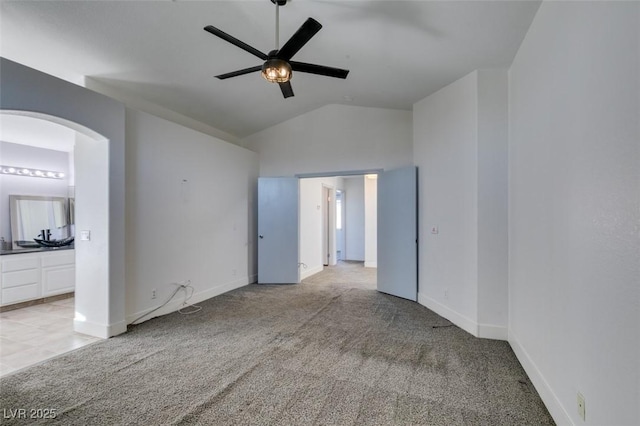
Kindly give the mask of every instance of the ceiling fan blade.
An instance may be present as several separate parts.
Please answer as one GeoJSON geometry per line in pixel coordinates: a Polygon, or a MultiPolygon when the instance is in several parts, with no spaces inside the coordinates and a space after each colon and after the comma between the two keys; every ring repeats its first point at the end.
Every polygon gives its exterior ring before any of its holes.
{"type": "Polygon", "coordinates": [[[215,77],[221,80],[223,80],[229,78],[243,75],[258,71],[261,71],[262,67],[263,66],[255,66],[253,67],[252,67],[227,73],[216,76],[215,77]]]}
{"type": "Polygon", "coordinates": [[[317,21],[310,17],[302,25],[278,52],[277,57],[289,61],[323,26],[317,21]]]}
{"type": "Polygon", "coordinates": [[[253,47],[241,41],[219,29],[211,25],[207,25],[204,30],[234,45],[256,56],[265,61],[269,58],[267,55],[253,47]]]}
{"type": "Polygon", "coordinates": [[[313,64],[291,61],[289,63],[294,71],[296,71],[320,75],[337,78],[346,79],[349,72],[349,70],[342,69],[336,68],[313,64]]]}
{"type": "Polygon", "coordinates": [[[278,83],[281,89],[284,98],[293,97],[294,95],[290,81],[282,83],[278,83]]]}

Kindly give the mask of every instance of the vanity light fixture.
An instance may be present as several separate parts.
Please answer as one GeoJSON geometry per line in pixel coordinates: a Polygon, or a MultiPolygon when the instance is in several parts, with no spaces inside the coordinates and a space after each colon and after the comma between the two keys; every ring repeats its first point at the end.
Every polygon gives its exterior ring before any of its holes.
{"type": "Polygon", "coordinates": [[[65,177],[65,173],[56,171],[51,171],[39,169],[35,169],[3,165],[0,165],[0,170],[2,174],[19,176],[34,177],[46,178],[53,179],[61,179],[65,177]]]}

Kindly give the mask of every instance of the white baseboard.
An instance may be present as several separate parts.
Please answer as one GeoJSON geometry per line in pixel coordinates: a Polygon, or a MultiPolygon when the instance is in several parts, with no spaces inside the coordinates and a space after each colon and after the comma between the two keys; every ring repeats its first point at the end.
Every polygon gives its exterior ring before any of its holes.
{"type": "Polygon", "coordinates": [[[531,380],[538,393],[557,425],[575,425],[568,413],[551,387],[525,349],[521,345],[511,329],[508,329],[508,341],[511,347],[526,373],[531,380]]]}
{"type": "Polygon", "coordinates": [[[109,325],[103,324],[99,324],[86,321],[81,321],[74,318],[74,331],[80,333],[88,335],[105,339],[111,337],[110,333],[110,329],[109,325]]]}
{"type": "Polygon", "coordinates": [[[421,293],[418,293],[418,303],[424,306],[450,321],[459,327],[476,337],[478,337],[478,324],[471,319],[457,312],[435,300],[421,293]]]}
{"type": "Polygon", "coordinates": [[[74,319],[74,331],[80,333],[105,339],[127,332],[127,325],[124,320],[114,324],[100,324],[74,319]]]}
{"type": "Polygon", "coordinates": [[[111,324],[109,327],[109,337],[112,337],[121,334],[125,333],[127,330],[127,325],[126,321],[123,320],[115,324],[111,324]]]}
{"type": "Polygon", "coordinates": [[[507,327],[488,324],[478,324],[478,335],[477,337],[489,339],[507,341],[508,339],[508,334],[507,327]]]}
{"type": "Polygon", "coordinates": [[[377,268],[377,261],[373,262],[369,262],[365,261],[364,266],[364,267],[377,268]]]}
{"type": "Polygon", "coordinates": [[[506,341],[508,338],[508,333],[506,327],[489,324],[479,324],[475,321],[455,311],[449,307],[421,293],[418,293],[418,303],[426,307],[435,312],[439,315],[447,319],[459,327],[476,337],[483,338],[506,341]]]}
{"type": "MultiPolygon", "coordinates": [[[[247,277],[216,286],[193,294],[187,303],[195,304],[227,292],[244,286],[256,282],[258,275],[252,275],[247,277]]],[[[179,310],[183,305],[184,298],[182,297],[180,291],[169,303],[155,311],[151,312],[156,306],[126,316],[126,323],[130,324],[145,313],[149,312],[149,315],[140,320],[141,322],[179,310]]]]}
{"type": "Polygon", "coordinates": [[[300,278],[302,280],[323,271],[324,267],[323,265],[321,265],[311,268],[304,269],[304,268],[301,269],[300,278]]]}

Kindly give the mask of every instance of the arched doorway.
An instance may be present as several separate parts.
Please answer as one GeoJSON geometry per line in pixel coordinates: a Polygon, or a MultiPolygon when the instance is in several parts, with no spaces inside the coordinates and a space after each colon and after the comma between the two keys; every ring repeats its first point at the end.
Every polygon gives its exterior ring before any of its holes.
{"type": "Polygon", "coordinates": [[[75,218],[76,240],[75,246],[76,268],[76,280],[74,329],[79,332],[100,337],[106,337],[91,324],[108,317],[109,261],[108,251],[109,221],[108,213],[109,191],[109,143],[108,139],[94,131],[76,123],[57,117],[41,113],[10,110],[0,110],[0,124],[2,128],[3,140],[34,146],[36,137],[40,148],[63,149],[72,153],[73,163],[73,194],[75,201],[75,218]],[[78,238],[80,231],[90,231],[90,239],[85,241],[78,238]],[[57,140],[47,140],[47,134],[56,134],[57,140]],[[28,134],[36,128],[41,134],[28,134]]]}
{"type": "MultiPolygon", "coordinates": [[[[99,235],[93,231],[87,245],[91,247],[87,252],[95,253],[100,262],[87,268],[100,273],[104,278],[92,284],[92,292],[98,296],[81,308],[75,324],[76,330],[85,334],[106,338],[126,331],[125,312],[125,189],[124,174],[125,152],[125,106],[119,102],[100,94],[9,60],[0,57],[0,84],[2,88],[0,99],[0,109],[5,113],[23,114],[46,119],[68,126],[84,136],[94,140],[93,145],[89,143],[77,146],[87,146],[90,150],[95,148],[100,161],[86,164],[88,168],[98,167],[100,175],[99,182],[107,192],[107,201],[100,205],[103,214],[98,217],[106,223],[99,235]]],[[[83,262],[84,258],[78,258],[78,263],[83,262]]],[[[94,226],[92,221],[86,226],[94,226]]]]}

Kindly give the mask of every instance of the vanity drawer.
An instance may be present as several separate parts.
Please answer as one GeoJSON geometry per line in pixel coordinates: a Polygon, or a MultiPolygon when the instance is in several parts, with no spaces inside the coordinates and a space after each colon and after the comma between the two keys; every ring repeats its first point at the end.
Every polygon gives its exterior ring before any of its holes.
{"type": "Polygon", "coordinates": [[[75,265],[75,250],[66,250],[61,252],[55,253],[43,253],[41,261],[43,268],[47,267],[67,265],[75,265]]]}
{"type": "MultiPolygon", "coordinates": [[[[34,284],[38,285],[40,281],[39,278],[39,269],[30,269],[28,270],[17,271],[11,272],[2,272],[2,288],[4,289],[34,284]]],[[[3,301],[4,304],[4,298],[3,301]]]]}
{"type": "Polygon", "coordinates": [[[27,255],[14,255],[10,256],[3,256],[2,261],[2,272],[4,273],[23,270],[36,269],[40,267],[39,260],[40,260],[39,256],[27,255]]]}

